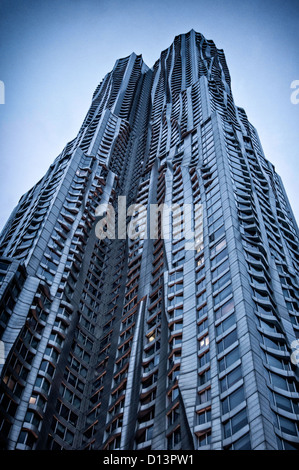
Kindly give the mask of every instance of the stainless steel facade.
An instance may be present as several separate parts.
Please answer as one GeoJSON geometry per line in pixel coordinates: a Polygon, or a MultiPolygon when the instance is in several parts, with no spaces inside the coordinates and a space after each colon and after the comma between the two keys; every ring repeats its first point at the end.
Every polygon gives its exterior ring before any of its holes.
{"type": "Polygon", "coordinates": [[[235,105],[230,86],[230,77],[224,54],[214,43],[193,30],[177,37],[150,70],[136,53],[118,61],[95,91],[90,108],[76,138],[68,144],[39,182],[21,198],[3,230],[0,239],[0,330],[4,356],[1,366],[0,428],[2,449],[184,449],[299,449],[298,364],[294,353],[299,335],[298,246],[298,229],[281,181],[272,164],[265,158],[256,130],[248,121],[245,111],[235,105]],[[113,204],[117,222],[124,216],[118,209],[119,196],[126,196],[128,205],[139,204],[139,210],[124,220],[135,223],[137,237],[97,238],[96,231],[98,205],[113,204]],[[156,214],[156,238],[150,237],[149,208],[154,204],[189,206],[195,249],[187,249],[179,212],[169,217],[170,237],[163,237],[161,211],[156,214]]]}

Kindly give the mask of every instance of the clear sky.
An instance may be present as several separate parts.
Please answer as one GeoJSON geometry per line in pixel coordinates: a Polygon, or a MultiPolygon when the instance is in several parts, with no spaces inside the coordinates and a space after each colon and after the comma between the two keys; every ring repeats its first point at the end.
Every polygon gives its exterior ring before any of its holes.
{"type": "Polygon", "coordinates": [[[144,62],[151,67],[160,56],[160,52],[170,45],[176,35],[187,32],[192,28],[215,42],[217,47],[224,49],[231,76],[235,103],[245,109],[249,119],[258,131],[266,157],[271,161],[282,178],[296,218],[299,223],[298,187],[299,183],[299,106],[291,103],[291,83],[299,78],[299,0],[59,0],[0,0],[0,80],[5,84],[5,104],[0,104],[0,230],[23,193],[30,189],[45,173],[52,162],[68,142],[75,137],[90,105],[93,91],[118,58],[124,57],[133,52],[143,55],[144,62]]]}

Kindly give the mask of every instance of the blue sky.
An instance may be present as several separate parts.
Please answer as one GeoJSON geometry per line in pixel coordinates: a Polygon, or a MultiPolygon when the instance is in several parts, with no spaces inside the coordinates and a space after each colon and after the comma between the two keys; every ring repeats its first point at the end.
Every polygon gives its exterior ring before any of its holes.
{"type": "Polygon", "coordinates": [[[127,56],[133,51],[141,55],[150,68],[159,57],[161,51],[169,46],[176,35],[194,29],[215,42],[217,47],[224,49],[231,76],[235,103],[245,109],[249,119],[258,131],[266,157],[271,161],[282,178],[297,221],[299,221],[299,203],[297,195],[299,176],[299,106],[291,103],[291,82],[299,79],[299,0],[159,0],[106,0],[0,0],[0,79],[5,85],[5,104],[0,104],[0,230],[20,197],[40,179],[68,141],[75,137],[89,107],[93,91],[118,58],[127,56]]]}

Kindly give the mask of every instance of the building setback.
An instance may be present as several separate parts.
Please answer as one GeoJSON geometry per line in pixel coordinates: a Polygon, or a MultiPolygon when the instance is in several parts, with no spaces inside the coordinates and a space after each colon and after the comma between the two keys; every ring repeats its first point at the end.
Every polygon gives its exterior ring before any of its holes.
{"type": "Polygon", "coordinates": [[[280,177],[264,155],[257,132],[248,120],[245,111],[235,105],[231,90],[229,72],[223,51],[216,48],[215,43],[193,30],[177,37],[150,69],[136,53],[119,60],[95,90],[90,108],[76,138],[68,143],[41,180],[20,199],[3,230],[0,239],[0,309],[1,367],[0,424],[2,449],[121,449],[125,450],[260,449],[299,449],[298,362],[295,352],[299,335],[298,246],[298,229],[280,177]],[[163,233],[163,212],[157,211],[155,218],[156,237],[151,236],[152,222],[149,209],[154,205],[188,207],[194,239],[191,249],[182,221],[184,211],[170,211],[168,221],[169,237],[163,233]],[[114,238],[109,231],[101,238],[96,228],[103,222],[98,205],[113,206],[115,213],[114,238]],[[135,238],[118,231],[120,220],[135,227],[135,238]],[[139,209],[125,215],[119,204],[126,197],[126,208],[133,204],[139,209]]]}

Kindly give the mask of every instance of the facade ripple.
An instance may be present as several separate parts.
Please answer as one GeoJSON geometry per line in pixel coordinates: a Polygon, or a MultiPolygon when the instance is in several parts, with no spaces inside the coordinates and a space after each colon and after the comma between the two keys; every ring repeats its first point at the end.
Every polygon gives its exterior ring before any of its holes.
{"type": "Polygon", "coordinates": [[[2,449],[198,450],[299,449],[299,396],[298,373],[299,326],[298,229],[281,180],[273,166],[265,157],[256,130],[248,120],[245,111],[234,103],[224,52],[200,34],[193,30],[178,36],[150,69],[136,53],[119,60],[95,90],[90,108],[76,138],[68,143],[41,180],[22,197],[7,222],[0,236],[0,319],[1,359],[0,428],[2,449]],[[151,207],[159,208],[152,218],[151,207]]]}

